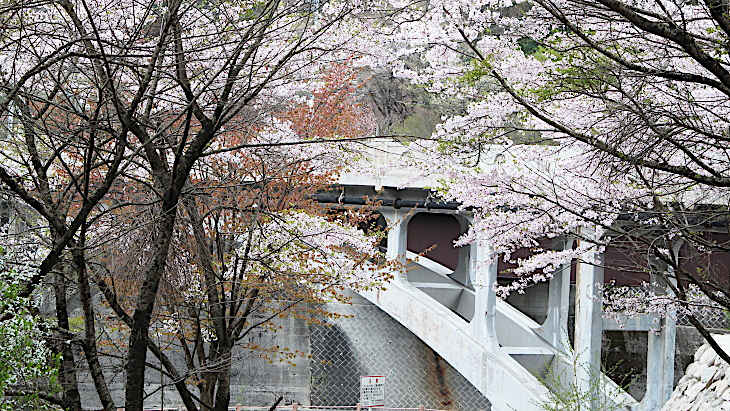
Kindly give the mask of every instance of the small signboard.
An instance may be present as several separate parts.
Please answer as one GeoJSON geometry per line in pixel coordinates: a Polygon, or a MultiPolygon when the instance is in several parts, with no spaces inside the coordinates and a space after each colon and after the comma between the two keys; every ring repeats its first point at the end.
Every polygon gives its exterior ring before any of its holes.
{"type": "Polygon", "coordinates": [[[360,405],[363,407],[384,407],[385,389],[384,391],[385,377],[383,376],[361,376],[360,383],[360,405]]]}

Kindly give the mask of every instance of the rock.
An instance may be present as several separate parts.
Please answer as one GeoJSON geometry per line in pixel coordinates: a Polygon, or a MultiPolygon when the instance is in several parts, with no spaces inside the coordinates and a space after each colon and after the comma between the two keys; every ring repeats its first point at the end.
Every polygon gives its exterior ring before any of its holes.
{"type": "Polygon", "coordinates": [[[685,376],[683,378],[687,377],[694,378],[698,378],[699,366],[697,362],[692,362],[687,368],[685,372],[685,376]]]}
{"type": "Polygon", "coordinates": [[[676,395],[681,396],[687,388],[691,385],[694,380],[694,379],[686,375],[681,378],[674,392],[676,395]]]}
{"type": "MultiPolygon", "coordinates": [[[[723,410],[730,411],[730,365],[723,361],[709,345],[705,344],[698,348],[694,355],[694,362],[687,366],[685,374],[678,382],[676,388],[667,402],[661,410],[666,411],[688,411],[723,410]]],[[[730,335],[720,335],[716,334],[712,337],[719,337],[718,343],[726,350],[730,349],[730,335]]]]}
{"type": "Polygon", "coordinates": [[[699,362],[704,365],[710,365],[714,362],[717,357],[717,355],[715,351],[708,346],[708,347],[705,351],[701,356],[699,362]]]}
{"type": "Polygon", "coordinates": [[[694,359],[694,361],[697,362],[699,361],[701,356],[710,348],[707,344],[703,345],[695,352],[694,359]]]}
{"type": "Polygon", "coordinates": [[[704,384],[705,384],[712,379],[716,377],[717,369],[718,368],[713,366],[709,366],[704,368],[699,369],[699,381],[704,384]]]}
{"type": "Polygon", "coordinates": [[[705,404],[704,404],[700,401],[695,401],[689,410],[690,411],[702,411],[707,408],[705,408],[705,404]]]}
{"type": "Polygon", "coordinates": [[[690,406],[689,402],[685,399],[687,398],[682,398],[676,403],[674,407],[671,408],[671,411],[683,411],[687,410],[690,406]]]}
{"type": "Polygon", "coordinates": [[[696,382],[693,384],[685,391],[684,395],[686,398],[688,402],[693,403],[697,397],[704,387],[704,385],[700,383],[696,382]]]}

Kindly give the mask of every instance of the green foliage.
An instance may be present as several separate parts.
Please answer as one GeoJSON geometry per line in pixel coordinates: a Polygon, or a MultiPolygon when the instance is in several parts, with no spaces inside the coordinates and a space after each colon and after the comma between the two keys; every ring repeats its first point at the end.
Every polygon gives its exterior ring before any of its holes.
{"type": "Polygon", "coordinates": [[[529,37],[523,37],[518,40],[519,46],[522,52],[527,55],[532,55],[536,53],[540,48],[539,44],[533,39],[529,37]]]}
{"type": "Polygon", "coordinates": [[[479,60],[481,59],[475,59],[471,61],[471,68],[463,74],[459,80],[467,85],[472,86],[476,84],[486,76],[490,74],[491,70],[492,70],[490,61],[487,59],[479,60]]]}
{"type": "Polygon", "coordinates": [[[69,317],[69,329],[72,333],[76,333],[80,332],[84,330],[85,324],[84,325],[85,320],[83,316],[72,316],[74,317],[69,317]]]}
{"type": "MultiPolygon", "coordinates": [[[[54,356],[44,342],[43,320],[32,313],[31,309],[34,305],[33,301],[19,296],[23,275],[16,270],[5,268],[0,274],[0,318],[5,318],[0,324],[0,411],[8,411],[20,409],[31,409],[40,410],[50,408],[39,396],[39,392],[52,393],[58,389],[57,375],[58,369],[58,357],[54,356]],[[27,394],[19,396],[4,396],[10,390],[27,394]]],[[[3,248],[0,246],[0,266],[3,262],[3,248]]]]}
{"type": "Polygon", "coordinates": [[[408,116],[401,122],[391,127],[391,132],[394,134],[422,137],[429,137],[433,131],[440,118],[437,114],[424,109],[425,110],[418,110],[408,116]]]}
{"type": "MultiPolygon", "coordinates": [[[[587,389],[578,386],[575,381],[577,373],[581,366],[575,360],[575,356],[571,353],[561,356],[556,356],[546,372],[540,379],[546,386],[550,387],[548,399],[538,405],[542,410],[549,411],[616,411],[628,409],[621,397],[621,391],[627,390],[627,385],[621,386],[608,383],[607,378],[599,373],[591,377],[587,389]],[[573,362],[564,361],[563,368],[555,365],[566,358],[574,358],[573,362]]],[[[604,370],[604,374],[615,374],[617,373],[604,370]]]]}

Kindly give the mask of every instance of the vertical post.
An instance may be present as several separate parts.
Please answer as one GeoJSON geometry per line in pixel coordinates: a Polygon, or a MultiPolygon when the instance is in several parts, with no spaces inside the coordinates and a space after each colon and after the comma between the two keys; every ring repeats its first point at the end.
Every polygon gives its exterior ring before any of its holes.
{"type": "MultiPolygon", "coordinates": [[[[662,391],[660,399],[662,405],[670,399],[674,388],[674,373],[676,333],[676,310],[670,307],[664,318],[661,336],[663,347],[663,372],[662,391]]],[[[667,280],[676,286],[676,279],[673,268],[669,267],[667,271],[667,280]]],[[[673,249],[675,261],[679,261],[679,245],[673,249]]],[[[667,293],[670,297],[674,297],[673,291],[667,287],[667,293]]]]}
{"type": "MultiPolygon", "coordinates": [[[[587,404],[588,409],[595,409],[599,393],[596,389],[600,386],[600,382],[596,379],[600,377],[600,362],[602,331],[602,300],[598,294],[598,287],[603,285],[603,257],[594,247],[584,253],[578,263],[576,281],[576,309],[574,350],[576,368],[575,372],[576,380],[576,386],[582,394],[587,392],[592,404],[587,404]]],[[[581,232],[584,238],[590,240],[594,239],[595,233],[592,229],[583,229],[581,232]]]]}
{"type": "Polygon", "coordinates": [[[470,325],[472,333],[478,340],[483,342],[489,347],[497,348],[498,340],[496,332],[496,295],[495,288],[497,281],[497,257],[487,242],[478,237],[472,244],[470,248],[469,275],[475,291],[475,300],[474,315],[470,325]]]}
{"type": "Polygon", "coordinates": [[[362,404],[358,403],[356,405],[356,411],[361,411],[361,405],[362,404]]]}
{"type": "Polygon", "coordinates": [[[293,405],[292,403],[292,411],[297,411],[299,406],[299,404],[298,403],[294,403],[293,405]]]}
{"type": "MultiPolygon", "coordinates": [[[[641,404],[644,410],[660,409],[671,396],[674,383],[674,364],[676,329],[676,320],[673,310],[669,309],[661,323],[657,317],[652,322],[652,329],[648,330],[647,363],[647,385],[646,392],[641,404]]],[[[663,283],[659,275],[651,273],[651,289],[657,295],[673,295],[667,284],[663,283]]],[[[666,271],[666,279],[673,283],[673,269],[661,263],[659,267],[651,267],[654,269],[666,271]]],[[[672,251],[678,254],[678,248],[672,251]]]]}
{"type": "MultiPolygon", "coordinates": [[[[647,330],[647,378],[645,395],[641,402],[644,410],[652,410],[662,408],[660,403],[663,389],[664,348],[663,340],[660,329],[661,324],[657,316],[652,315],[649,330],[647,330]]],[[[657,275],[652,272],[650,275],[651,288],[655,294],[660,294],[660,288],[658,282],[657,275]]]]}
{"type": "Polygon", "coordinates": [[[399,275],[396,276],[395,281],[407,281],[407,275],[405,270],[406,266],[407,240],[407,232],[408,222],[411,217],[408,212],[405,212],[400,209],[388,209],[380,211],[388,224],[386,259],[396,261],[402,266],[399,269],[399,275]]]}
{"type": "Polygon", "coordinates": [[[661,405],[667,402],[670,398],[673,392],[674,386],[674,375],[676,332],[676,318],[674,313],[667,313],[667,316],[665,317],[661,335],[663,346],[663,379],[662,388],[661,405]]]}
{"type": "MultiPolygon", "coordinates": [[[[568,325],[568,320],[570,300],[570,286],[571,262],[562,265],[554,274],[549,283],[548,306],[548,310],[546,319],[542,329],[545,331],[545,337],[555,348],[567,350],[569,348],[568,325]]],[[[567,250],[571,249],[574,241],[571,237],[563,241],[563,250],[567,250]]]]}

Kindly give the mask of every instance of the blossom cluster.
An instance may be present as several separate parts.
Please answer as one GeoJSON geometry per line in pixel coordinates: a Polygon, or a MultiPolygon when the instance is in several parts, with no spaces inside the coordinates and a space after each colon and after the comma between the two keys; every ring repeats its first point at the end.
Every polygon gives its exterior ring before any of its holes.
{"type": "Polygon", "coordinates": [[[629,2],[638,13],[657,24],[673,22],[688,34],[706,57],[679,50],[682,46],[650,32],[605,4],[571,1],[518,3],[498,0],[469,1],[439,0],[409,10],[391,42],[400,62],[394,73],[424,87],[428,91],[450,96],[464,105],[455,115],[444,117],[432,136],[433,144],[412,144],[414,164],[441,182],[435,187],[446,200],[458,201],[474,214],[473,225],[456,245],[487,240],[497,255],[518,266],[514,271],[520,279],[502,290],[505,294],[550,277],[552,271],[589,251],[601,251],[613,236],[624,234],[619,218],[661,234],[651,243],[660,257],[684,231],[667,223],[673,210],[692,210],[699,206],[728,204],[728,192],[719,185],[701,183],[719,176],[725,178],[730,154],[725,143],[730,107],[728,95],[717,74],[701,57],[725,66],[730,62],[721,45],[728,40],[709,7],[704,4],[642,1],[629,2]],[[538,247],[542,240],[568,237],[580,239],[577,248],[563,251],[538,247]],[[514,252],[527,248],[534,253],[528,258],[513,258],[514,252]],[[656,206],[670,204],[668,211],[656,206]]]}

